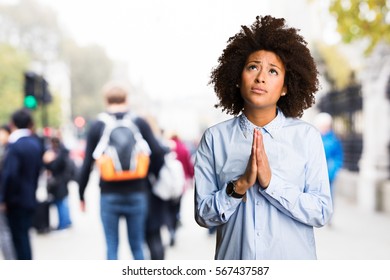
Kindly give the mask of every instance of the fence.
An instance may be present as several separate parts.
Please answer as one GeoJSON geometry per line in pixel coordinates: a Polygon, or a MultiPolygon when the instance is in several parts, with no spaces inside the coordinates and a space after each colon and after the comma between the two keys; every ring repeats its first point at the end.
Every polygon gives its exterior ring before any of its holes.
{"type": "Polygon", "coordinates": [[[362,135],[363,129],[362,120],[363,116],[362,109],[363,101],[362,97],[361,86],[357,84],[352,84],[342,90],[333,90],[326,94],[318,103],[318,107],[321,111],[326,112],[332,115],[334,119],[334,127],[335,133],[339,136],[343,146],[344,156],[344,168],[351,171],[359,171],[359,167],[358,163],[362,154],[363,144],[363,139],[362,135]]]}

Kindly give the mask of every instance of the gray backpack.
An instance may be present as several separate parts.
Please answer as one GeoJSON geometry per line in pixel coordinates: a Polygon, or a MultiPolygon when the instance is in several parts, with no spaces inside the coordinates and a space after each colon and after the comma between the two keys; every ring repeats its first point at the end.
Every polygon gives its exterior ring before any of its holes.
{"type": "Polygon", "coordinates": [[[137,126],[134,122],[135,117],[126,112],[122,119],[116,119],[115,115],[111,115],[105,112],[98,115],[98,120],[102,121],[105,125],[102,135],[93,153],[93,157],[97,164],[102,179],[106,181],[119,181],[145,178],[148,173],[151,152],[149,146],[142,136],[137,126]]]}

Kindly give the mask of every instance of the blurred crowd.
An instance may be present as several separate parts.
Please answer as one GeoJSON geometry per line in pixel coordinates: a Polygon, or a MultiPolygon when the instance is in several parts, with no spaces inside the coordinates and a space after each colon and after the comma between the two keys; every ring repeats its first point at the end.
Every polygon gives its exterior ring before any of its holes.
{"type": "MultiPolygon", "coordinates": [[[[119,226],[120,220],[126,220],[127,240],[133,259],[162,260],[166,258],[166,246],[175,246],[177,230],[181,223],[181,203],[183,195],[194,185],[194,155],[197,145],[186,142],[176,133],[160,129],[156,124],[132,111],[128,104],[128,91],[122,84],[108,83],[102,90],[106,107],[90,125],[81,146],[70,150],[64,143],[60,130],[50,130],[50,134],[42,136],[37,133],[32,112],[25,108],[15,110],[7,123],[0,127],[0,256],[4,259],[34,259],[31,230],[43,235],[67,230],[73,227],[69,198],[69,182],[75,183],[78,187],[80,206],[78,210],[84,212],[93,204],[99,203],[100,218],[105,239],[106,259],[118,259],[120,241],[119,226]],[[87,201],[85,194],[93,169],[98,169],[100,177],[98,184],[100,191],[99,201],[87,201]],[[162,227],[168,230],[169,243],[163,242],[162,227]],[[44,199],[38,199],[37,192],[43,188],[46,194],[44,199]],[[51,216],[55,212],[57,217],[51,216]]],[[[320,113],[316,118],[314,124],[321,133],[327,160],[331,193],[333,197],[333,183],[343,163],[343,153],[340,141],[332,130],[332,117],[326,113],[320,113]]],[[[215,234],[215,227],[209,227],[209,234],[215,234]]]]}
{"type": "MultiPolygon", "coordinates": [[[[111,83],[103,89],[106,106],[105,114],[111,118],[111,123],[97,117],[83,140],[86,144],[80,149],[71,150],[65,145],[59,130],[51,130],[50,135],[38,135],[31,110],[24,108],[15,110],[7,123],[0,127],[0,259],[34,259],[34,255],[31,234],[32,229],[43,235],[58,231],[65,231],[75,226],[72,222],[68,186],[70,182],[78,183],[80,198],[80,211],[86,211],[89,205],[99,201],[86,201],[84,195],[92,169],[99,167],[101,159],[95,155],[100,148],[105,157],[114,157],[115,172],[123,174],[133,172],[133,158],[127,167],[121,166],[118,172],[116,157],[119,163],[129,153],[135,157],[143,145],[147,158],[147,172],[139,177],[116,177],[116,179],[107,179],[103,173],[108,169],[101,170],[99,183],[100,191],[100,215],[104,233],[107,259],[118,259],[119,235],[118,229],[120,219],[125,219],[129,246],[133,259],[152,259],[161,260],[165,258],[166,245],[161,235],[161,228],[166,227],[170,235],[169,246],[175,246],[176,231],[180,224],[181,197],[193,184],[193,149],[177,133],[154,130],[147,120],[135,114],[128,106],[126,89],[111,83]],[[46,194],[43,200],[38,198],[38,191],[42,191],[42,184],[46,194]],[[181,169],[173,175],[169,175],[174,164],[181,169]],[[121,124],[121,129],[112,130],[112,123],[121,124]],[[126,134],[123,127],[130,127],[131,134],[126,134]],[[154,189],[156,184],[161,187],[157,193],[154,189]],[[112,135],[106,136],[108,129],[112,135]],[[115,156],[111,152],[117,148],[115,156]]],[[[137,156],[137,167],[142,160],[137,156]]]]}

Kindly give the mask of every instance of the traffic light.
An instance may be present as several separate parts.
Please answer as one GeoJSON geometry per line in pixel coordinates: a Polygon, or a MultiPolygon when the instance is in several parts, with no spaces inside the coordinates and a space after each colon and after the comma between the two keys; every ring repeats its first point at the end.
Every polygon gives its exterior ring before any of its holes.
{"type": "Polygon", "coordinates": [[[25,75],[24,88],[24,106],[29,109],[34,109],[38,106],[37,93],[38,89],[36,79],[37,81],[37,76],[35,73],[31,72],[25,72],[24,77],[25,75]]]}
{"type": "Polygon", "coordinates": [[[43,104],[47,104],[52,102],[52,96],[48,88],[48,84],[46,80],[43,78],[42,77],[41,84],[41,93],[40,100],[43,104]]]}
{"type": "Polygon", "coordinates": [[[31,109],[35,109],[40,103],[47,104],[52,102],[52,96],[48,88],[48,84],[46,80],[42,76],[38,75],[33,72],[27,72],[24,73],[25,78],[24,89],[24,107],[31,109]]]}

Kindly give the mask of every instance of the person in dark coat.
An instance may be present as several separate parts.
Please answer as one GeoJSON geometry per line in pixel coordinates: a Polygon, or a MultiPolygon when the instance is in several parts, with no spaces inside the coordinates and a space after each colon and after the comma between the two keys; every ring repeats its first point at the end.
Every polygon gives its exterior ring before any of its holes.
{"type": "Polygon", "coordinates": [[[45,153],[43,157],[45,168],[49,171],[47,183],[47,188],[49,196],[53,199],[53,202],[56,206],[58,213],[58,225],[57,230],[61,230],[69,228],[72,224],[70,215],[68,199],[68,184],[72,177],[73,169],[72,159],[69,156],[69,151],[63,144],[58,137],[52,137],[50,141],[50,148],[45,153]]]}
{"type": "Polygon", "coordinates": [[[10,126],[12,132],[10,136],[2,171],[0,189],[0,211],[6,212],[11,233],[16,252],[17,258],[27,260],[32,258],[32,251],[30,241],[29,230],[31,226],[35,208],[37,204],[36,193],[40,173],[43,166],[42,158],[43,152],[43,148],[42,141],[32,132],[33,124],[33,119],[29,110],[25,109],[19,109],[12,114],[10,126]]]}
{"type": "MultiPolygon", "coordinates": [[[[0,211],[0,251],[2,254],[4,259],[9,260],[14,260],[16,257],[14,250],[14,245],[13,245],[11,233],[9,227],[7,218],[4,211],[0,211]]],[[[1,177],[1,173],[3,164],[3,160],[5,156],[5,152],[8,142],[9,137],[11,132],[9,125],[5,124],[0,127],[0,179],[1,177]]]]}

